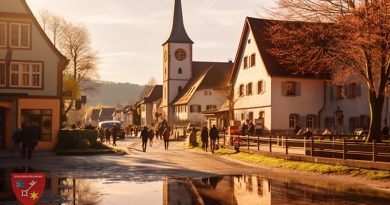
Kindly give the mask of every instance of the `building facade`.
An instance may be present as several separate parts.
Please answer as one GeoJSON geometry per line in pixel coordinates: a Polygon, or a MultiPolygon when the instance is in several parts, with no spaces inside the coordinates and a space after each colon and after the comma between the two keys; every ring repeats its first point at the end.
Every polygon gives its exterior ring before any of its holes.
{"type": "Polygon", "coordinates": [[[12,135],[16,128],[25,123],[37,124],[40,128],[40,139],[36,150],[52,150],[56,147],[58,133],[60,129],[60,119],[62,80],[62,72],[67,64],[67,60],[53,45],[40,26],[27,4],[25,0],[2,0],[0,11],[0,149],[8,149],[12,147],[12,135]]]}

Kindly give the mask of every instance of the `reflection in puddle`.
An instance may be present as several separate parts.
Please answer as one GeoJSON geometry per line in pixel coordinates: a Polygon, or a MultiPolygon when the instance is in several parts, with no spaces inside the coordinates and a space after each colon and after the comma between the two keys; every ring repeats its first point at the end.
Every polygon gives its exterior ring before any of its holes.
{"type": "MultiPolygon", "coordinates": [[[[288,204],[390,204],[390,198],[382,198],[377,195],[373,194],[351,192],[337,192],[330,190],[316,187],[265,179],[259,176],[230,176],[212,177],[197,179],[166,178],[153,182],[131,181],[125,181],[105,179],[79,179],[58,177],[57,174],[47,173],[46,190],[38,204],[43,205],[82,205],[86,204],[93,205],[127,205],[131,204],[142,205],[151,205],[155,204],[164,205],[200,205],[204,204],[209,205],[257,205],[288,204]]],[[[10,176],[11,171],[0,169],[0,204],[18,204],[12,192],[10,176]]],[[[23,172],[23,170],[15,170],[13,171],[23,172]]]]}

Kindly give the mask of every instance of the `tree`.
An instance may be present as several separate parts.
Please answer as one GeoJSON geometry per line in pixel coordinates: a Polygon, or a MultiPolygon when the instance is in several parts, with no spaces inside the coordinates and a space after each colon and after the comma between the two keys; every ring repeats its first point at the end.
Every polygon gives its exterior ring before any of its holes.
{"type": "Polygon", "coordinates": [[[275,47],[269,50],[283,63],[291,65],[291,68],[303,73],[310,73],[320,75],[327,73],[331,75],[333,80],[337,76],[357,75],[368,88],[368,98],[370,110],[370,124],[367,142],[375,138],[380,141],[381,131],[381,119],[385,96],[385,89],[388,83],[390,71],[390,2],[386,0],[277,0],[278,8],[269,11],[272,16],[283,20],[292,19],[301,21],[277,23],[270,28],[268,32],[275,47]]]}
{"type": "MultiPolygon", "coordinates": [[[[40,22],[42,27],[58,50],[69,60],[69,64],[63,72],[64,82],[69,81],[69,75],[73,78],[72,87],[66,89],[72,89],[73,93],[72,98],[68,98],[64,99],[64,104],[63,114],[66,115],[72,108],[76,99],[80,96],[82,92],[87,92],[96,91],[97,87],[92,85],[90,80],[99,78],[97,71],[97,64],[98,62],[97,53],[91,49],[91,43],[88,31],[85,26],[68,22],[62,17],[53,14],[48,11],[42,11],[40,14],[40,22]],[[74,93],[78,93],[78,95],[74,95],[74,93]]],[[[68,86],[64,86],[64,91],[70,91],[65,89],[68,86]]]]}
{"type": "Polygon", "coordinates": [[[157,80],[153,77],[151,77],[148,82],[145,86],[140,94],[139,98],[142,99],[152,91],[154,87],[157,83],[157,80]]]}

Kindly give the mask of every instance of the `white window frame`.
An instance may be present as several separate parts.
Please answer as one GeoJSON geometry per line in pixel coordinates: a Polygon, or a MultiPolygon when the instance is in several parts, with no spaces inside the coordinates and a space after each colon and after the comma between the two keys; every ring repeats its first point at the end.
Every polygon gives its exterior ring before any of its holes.
{"type": "Polygon", "coordinates": [[[11,48],[30,48],[31,42],[31,25],[28,23],[10,23],[9,26],[9,44],[11,48]],[[12,45],[12,29],[11,29],[13,25],[17,25],[18,27],[18,45],[12,45]],[[28,30],[27,37],[28,41],[27,42],[27,46],[22,46],[22,36],[21,27],[23,26],[27,26],[28,30]]]}
{"type": "Polygon", "coordinates": [[[5,62],[0,61],[0,64],[4,66],[4,76],[3,74],[4,78],[4,84],[1,84],[1,80],[0,83],[0,87],[5,87],[7,83],[7,78],[6,73],[7,73],[6,69],[7,71],[6,67],[5,62]]]}
{"type": "Polygon", "coordinates": [[[289,127],[291,128],[295,128],[297,126],[298,120],[298,115],[296,114],[290,114],[289,117],[289,127]]]}
{"type": "Polygon", "coordinates": [[[22,62],[12,62],[11,65],[10,73],[9,78],[9,86],[12,88],[42,88],[43,76],[43,68],[42,63],[38,63],[22,62]],[[29,85],[25,86],[23,86],[23,73],[22,66],[23,64],[28,65],[29,69],[28,76],[29,74],[29,85]],[[33,74],[39,74],[39,86],[33,86],[33,74]],[[12,74],[13,74],[16,73],[18,74],[18,85],[13,85],[11,84],[12,80],[12,74]],[[38,65],[39,67],[39,72],[33,72],[33,65],[38,65]],[[14,64],[18,65],[18,71],[12,71],[12,65],[16,65],[14,64]]]}
{"type": "Polygon", "coordinates": [[[7,29],[8,31],[7,24],[8,23],[0,21],[0,25],[4,25],[5,30],[4,33],[4,40],[3,38],[4,42],[4,45],[1,45],[0,43],[0,48],[5,48],[7,45],[7,33],[8,33],[7,29]]]}

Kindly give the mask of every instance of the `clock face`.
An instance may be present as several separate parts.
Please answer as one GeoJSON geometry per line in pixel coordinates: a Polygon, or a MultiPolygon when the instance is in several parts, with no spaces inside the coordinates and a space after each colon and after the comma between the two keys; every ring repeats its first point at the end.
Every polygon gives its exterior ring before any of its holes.
{"type": "Polygon", "coordinates": [[[180,48],[181,49],[177,49],[175,52],[175,57],[178,61],[182,61],[185,60],[186,56],[186,54],[185,50],[180,48]]]}

